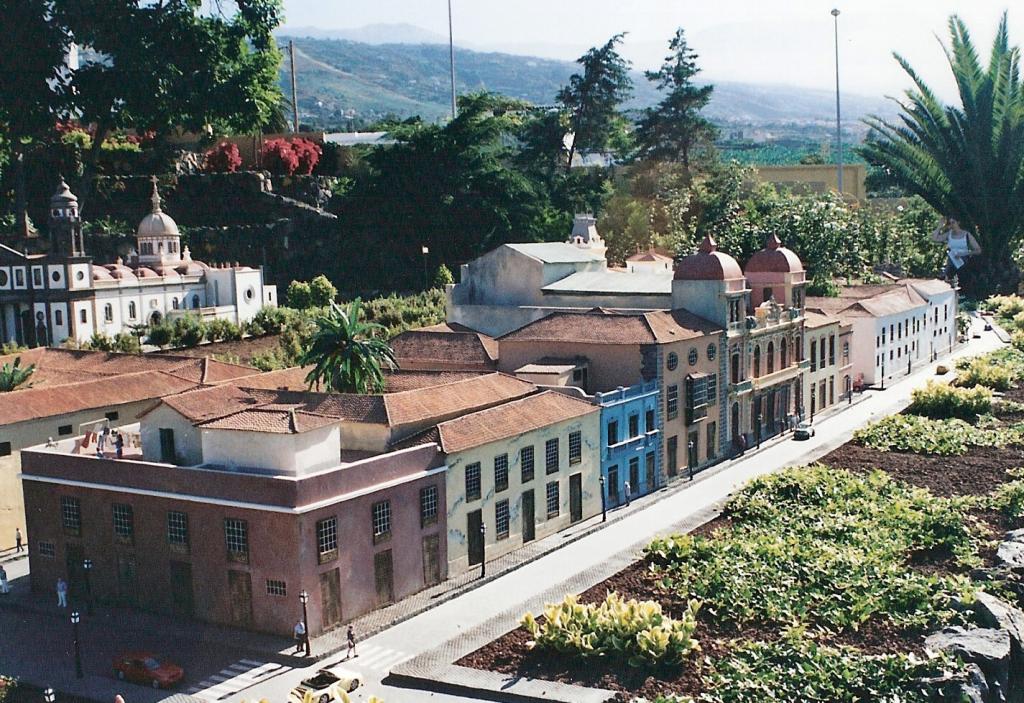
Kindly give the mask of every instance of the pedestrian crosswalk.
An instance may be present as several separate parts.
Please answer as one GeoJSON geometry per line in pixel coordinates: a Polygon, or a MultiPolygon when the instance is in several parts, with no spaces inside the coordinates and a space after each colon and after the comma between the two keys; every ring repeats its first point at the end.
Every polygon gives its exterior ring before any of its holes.
{"type": "Polygon", "coordinates": [[[257,661],[249,659],[241,659],[188,689],[187,694],[212,702],[218,701],[264,680],[284,668],[281,664],[257,661]]]}
{"type": "Polygon", "coordinates": [[[360,672],[369,671],[385,674],[398,664],[410,658],[412,656],[401,651],[367,643],[357,645],[357,657],[339,660],[338,665],[360,672]]]}

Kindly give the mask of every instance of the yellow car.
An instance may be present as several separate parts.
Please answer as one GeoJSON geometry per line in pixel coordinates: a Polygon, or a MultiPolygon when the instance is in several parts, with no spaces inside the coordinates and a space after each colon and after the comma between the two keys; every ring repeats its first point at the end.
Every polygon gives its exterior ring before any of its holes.
{"type": "Polygon", "coordinates": [[[323,668],[313,676],[304,680],[289,693],[289,703],[350,703],[348,693],[357,689],[361,684],[360,676],[356,673],[340,668],[323,668]]]}

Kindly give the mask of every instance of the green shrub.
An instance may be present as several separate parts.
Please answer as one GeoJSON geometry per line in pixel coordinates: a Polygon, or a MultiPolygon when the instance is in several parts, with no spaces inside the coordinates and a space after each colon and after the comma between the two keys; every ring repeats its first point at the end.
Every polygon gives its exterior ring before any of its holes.
{"type": "Polygon", "coordinates": [[[900,627],[924,627],[955,620],[959,601],[972,599],[973,587],[964,576],[926,574],[906,567],[910,554],[924,549],[950,554],[965,567],[979,564],[975,541],[966,525],[967,500],[934,498],[928,491],[906,486],[877,471],[864,477],[822,465],[787,470],[754,480],[728,503],[724,512],[732,523],[709,536],[678,535],[653,541],[645,551],[664,587],[688,599],[696,598],[713,618],[740,628],[751,623],[819,626],[835,631],[854,631],[871,618],[887,620],[900,627]]]}
{"type": "Polygon", "coordinates": [[[974,427],[958,418],[939,420],[913,415],[893,415],[882,419],[854,432],[853,442],[878,450],[949,456],[964,455],[970,446],[1001,446],[1020,443],[1023,435],[1021,426],[1002,428],[974,427]]]}
{"type": "Polygon", "coordinates": [[[221,318],[216,318],[207,323],[207,336],[210,341],[236,341],[242,339],[242,333],[240,328],[230,320],[221,318]]]}
{"type": "Polygon", "coordinates": [[[958,363],[958,374],[956,380],[958,386],[969,388],[980,386],[999,391],[1006,391],[1013,387],[1015,379],[1013,370],[1005,366],[995,363],[987,357],[976,357],[964,363],[958,363]]]}
{"type": "Polygon", "coordinates": [[[992,405],[992,392],[984,387],[956,388],[946,384],[929,381],[925,387],[915,389],[912,393],[912,401],[907,410],[911,413],[936,419],[957,418],[968,421],[975,421],[979,415],[991,413],[992,405]]]}
{"type": "Polygon", "coordinates": [[[701,700],[710,703],[763,703],[767,701],[827,701],[831,703],[860,703],[864,701],[879,703],[924,703],[935,699],[921,679],[939,676],[950,669],[960,668],[941,655],[922,659],[904,654],[867,655],[851,647],[832,647],[819,644],[798,628],[780,641],[768,643],[754,642],[744,643],[715,664],[708,678],[710,692],[701,700]]]}
{"type": "Polygon", "coordinates": [[[172,341],[175,346],[182,347],[194,347],[201,343],[206,337],[208,329],[207,324],[196,315],[189,313],[174,318],[171,325],[172,333],[172,341]]]}
{"type": "Polygon", "coordinates": [[[433,280],[434,287],[443,291],[447,285],[454,283],[454,278],[450,269],[446,265],[441,264],[436,271],[433,280]]]}
{"type": "Polygon", "coordinates": [[[826,277],[815,277],[807,284],[806,293],[807,296],[818,297],[838,297],[841,291],[840,286],[831,279],[826,277]]]}
{"type": "Polygon", "coordinates": [[[1009,518],[1016,520],[1024,518],[1024,479],[1024,469],[1019,469],[1010,470],[1009,474],[1017,479],[1000,485],[989,498],[989,507],[999,511],[1009,518]]]}
{"type": "Polygon", "coordinates": [[[329,306],[337,297],[337,289],[325,275],[321,274],[309,281],[310,299],[311,305],[315,307],[322,307],[329,306]]]}
{"type": "Polygon", "coordinates": [[[596,604],[580,604],[576,595],[567,595],[561,603],[546,605],[544,612],[544,622],[538,622],[529,611],[522,617],[521,626],[531,634],[537,646],[584,657],[618,657],[635,667],[663,664],[679,664],[701,647],[693,637],[696,627],[696,613],[701,605],[692,599],[681,619],[674,619],[665,615],[657,602],[626,600],[615,593],[609,593],[603,602],[596,604]]]}
{"type": "Polygon", "coordinates": [[[159,324],[151,326],[148,331],[147,340],[148,343],[159,347],[164,347],[170,344],[174,336],[173,328],[168,324],[164,322],[159,324]]]}
{"type": "Polygon", "coordinates": [[[264,307],[260,309],[249,323],[249,333],[258,336],[264,334],[279,334],[287,319],[287,309],[276,307],[264,307]]]}
{"type": "Polygon", "coordinates": [[[286,299],[289,306],[295,309],[304,310],[312,306],[312,296],[309,283],[302,281],[292,281],[287,288],[286,299]]]}

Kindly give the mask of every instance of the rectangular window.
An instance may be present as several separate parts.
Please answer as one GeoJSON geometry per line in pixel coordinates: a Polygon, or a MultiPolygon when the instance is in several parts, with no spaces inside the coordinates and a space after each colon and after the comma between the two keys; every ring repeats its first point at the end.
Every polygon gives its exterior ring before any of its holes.
{"type": "Polygon", "coordinates": [[[56,326],[63,326],[63,310],[54,310],[54,321],[56,326]]]}
{"type": "Polygon", "coordinates": [[[384,500],[373,504],[372,509],[373,540],[375,544],[390,538],[391,534],[391,506],[389,500],[384,500]]]}
{"type": "Polygon", "coordinates": [[[678,415],[678,385],[670,385],[667,390],[666,399],[666,416],[668,420],[675,419],[678,415]]]}
{"type": "Polygon", "coordinates": [[[609,420],[607,427],[607,445],[612,446],[618,443],[619,440],[618,435],[618,421],[613,419],[614,420],[609,420]]]}
{"type": "Polygon", "coordinates": [[[327,563],[337,558],[338,554],[338,540],[337,517],[333,516],[319,521],[316,524],[318,557],[318,563],[321,564],[327,563]]]}
{"type": "Polygon", "coordinates": [[[629,438],[633,438],[639,436],[639,414],[631,414],[628,419],[629,438]]]}
{"type": "Polygon", "coordinates": [[[420,499],[421,527],[425,527],[432,524],[436,523],[437,519],[438,497],[438,493],[437,486],[433,485],[425,487],[420,490],[420,499]]]}
{"type": "Polygon", "coordinates": [[[9,456],[12,452],[12,446],[10,441],[0,442],[0,456],[9,456]]]}
{"type": "Polygon", "coordinates": [[[829,365],[835,365],[835,336],[831,335],[829,338],[829,365]]]}
{"type": "Polygon", "coordinates": [[[72,425],[68,424],[66,425],[62,425],[58,427],[58,436],[66,436],[72,434],[72,425]]]}
{"type": "Polygon", "coordinates": [[[249,550],[247,522],[245,520],[230,518],[224,519],[224,529],[227,553],[229,560],[241,563],[249,563],[249,550]]]}
{"type": "Polygon", "coordinates": [[[80,322],[83,324],[87,324],[88,320],[87,311],[84,307],[80,311],[80,322]]]}
{"type": "MultiPolygon", "coordinates": [[[[23,288],[25,285],[25,273],[24,269],[20,268],[14,268],[15,278],[15,287],[23,288]]],[[[936,314],[937,316],[937,309],[936,314]]]]}
{"type": "Polygon", "coordinates": [[[509,535],[509,502],[507,498],[496,502],[495,507],[495,522],[496,540],[502,540],[507,539],[509,535]]]}
{"type": "Polygon", "coordinates": [[[810,366],[810,371],[816,371],[817,367],[817,344],[816,340],[812,340],[810,344],[810,352],[809,356],[810,366]]]}
{"type": "Polygon", "coordinates": [[[467,502],[480,499],[481,495],[481,468],[479,462],[475,462],[466,466],[465,471],[465,490],[467,502]]]}
{"type": "Polygon", "coordinates": [[[183,548],[187,550],[190,544],[188,516],[187,513],[180,511],[168,511],[167,516],[167,535],[168,543],[174,548],[183,548]]]}
{"type": "Polygon", "coordinates": [[[707,405],[715,405],[717,401],[717,374],[712,374],[707,377],[706,395],[707,397],[707,405]]]}
{"type": "Polygon", "coordinates": [[[574,431],[569,433],[568,441],[569,457],[569,464],[572,465],[579,464],[582,460],[582,450],[581,431],[574,431]]]}
{"type": "Polygon", "coordinates": [[[41,557],[48,558],[55,558],[55,546],[53,542],[40,541],[36,543],[38,553],[41,557]]]}
{"type": "Polygon", "coordinates": [[[494,474],[495,492],[501,492],[508,489],[508,454],[502,454],[494,457],[494,474]]]}
{"type": "Polygon", "coordinates": [[[558,438],[548,439],[545,446],[546,473],[549,474],[559,471],[559,442],[558,438]]]}
{"type": "Polygon", "coordinates": [[[78,498],[67,496],[61,496],[61,510],[62,522],[65,533],[73,535],[81,535],[81,513],[80,502],[78,498]]]}
{"type": "Polygon", "coordinates": [[[645,414],[645,431],[649,433],[655,431],[655,413],[653,409],[648,409],[645,414]]]}
{"type": "Polygon", "coordinates": [[[532,445],[521,448],[520,452],[521,474],[521,482],[526,483],[533,480],[534,476],[534,448],[532,445]]]}
{"type": "Polygon", "coordinates": [[[119,412],[115,411],[112,411],[105,413],[105,418],[110,421],[117,421],[119,418],[119,412]]]}
{"type": "Polygon", "coordinates": [[[685,387],[686,391],[686,421],[689,425],[707,416],[707,390],[708,376],[704,375],[692,376],[686,379],[685,387]]]}
{"type": "Polygon", "coordinates": [[[267,595],[283,597],[287,595],[286,581],[278,580],[266,579],[266,589],[267,595]]]}
{"type": "Polygon", "coordinates": [[[43,282],[42,269],[40,268],[33,267],[32,271],[33,283],[33,287],[38,288],[43,288],[43,282]]]}
{"type": "Polygon", "coordinates": [[[559,508],[560,501],[559,484],[556,480],[546,485],[546,502],[547,518],[550,519],[558,516],[560,511],[559,508]]]}
{"type": "Polygon", "coordinates": [[[640,460],[638,455],[630,458],[628,463],[629,481],[629,489],[625,492],[630,496],[635,495],[638,493],[640,481],[640,460]]]}

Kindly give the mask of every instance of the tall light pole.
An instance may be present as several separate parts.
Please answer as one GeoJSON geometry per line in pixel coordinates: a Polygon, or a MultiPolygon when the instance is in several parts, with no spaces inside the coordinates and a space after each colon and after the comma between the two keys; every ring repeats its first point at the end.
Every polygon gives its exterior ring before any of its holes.
{"type": "Polygon", "coordinates": [[[89,616],[94,615],[93,606],[93,601],[90,575],[93,567],[93,563],[91,559],[85,559],[83,562],[83,568],[85,581],[86,597],[86,611],[89,616]]]}
{"type": "Polygon", "coordinates": [[[452,12],[451,0],[448,0],[449,47],[450,61],[450,77],[451,99],[451,118],[455,119],[457,112],[455,80],[454,50],[453,37],[452,12]]]}
{"type": "Polygon", "coordinates": [[[293,119],[293,133],[299,133],[299,121],[297,101],[297,84],[295,62],[295,52],[294,41],[290,39],[289,44],[290,70],[293,119]]]}
{"type": "Polygon", "coordinates": [[[835,53],[836,83],[836,129],[837,151],[837,175],[838,191],[841,197],[843,191],[843,149],[841,131],[841,120],[840,99],[839,66],[838,19],[840,12],[837,8],[832,8],[831,13],[834,19],[835,53]]]}
{"type": "Polygon", "coordinates": [[[302,606],[303,616],[303,623],[305,631],[304,636],[305,657],[311,656],[310,640],[308,619],[307,604],[309,597],[307,590],[302,590],[299,595],[302,606]]]}
{"type": "Polygon", "coordinates": [[[76,678],[80,679],[84,678],[80,648],[79,631],[80,615],[77,610],[72,612],[70,617],[73,628],[74,652],[75,656],[76,678]]]}
{"type": "Polygon", "coordinates": [[[43,692],[44,703],[55,703],[55,693],[53,687],[47,687],[43,692]]]}

